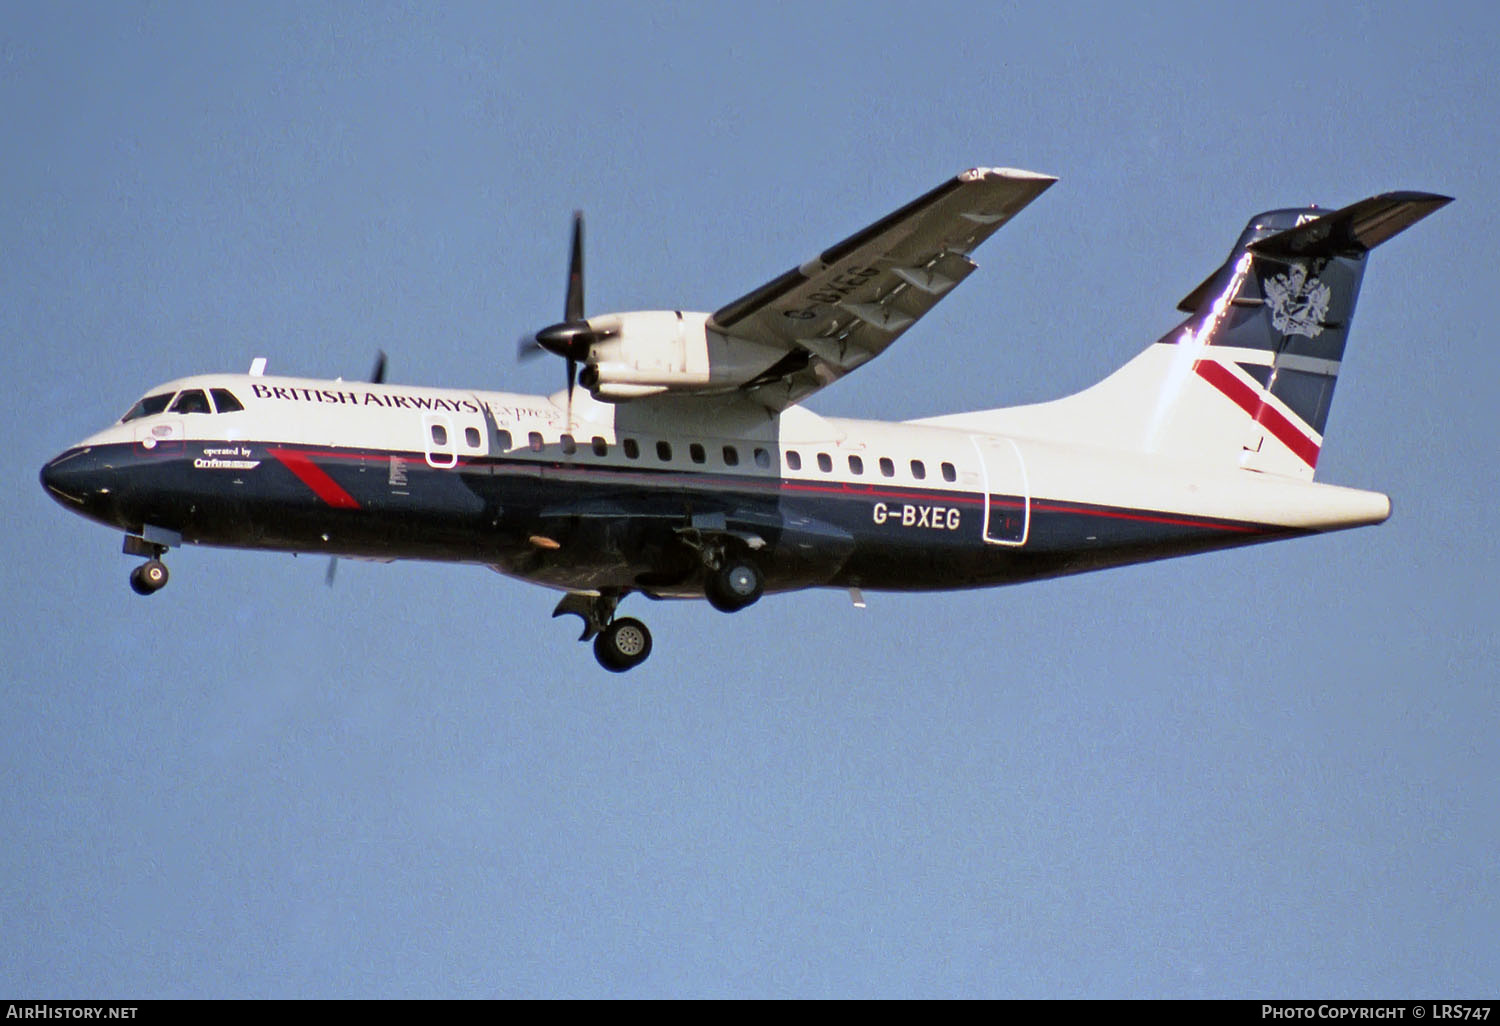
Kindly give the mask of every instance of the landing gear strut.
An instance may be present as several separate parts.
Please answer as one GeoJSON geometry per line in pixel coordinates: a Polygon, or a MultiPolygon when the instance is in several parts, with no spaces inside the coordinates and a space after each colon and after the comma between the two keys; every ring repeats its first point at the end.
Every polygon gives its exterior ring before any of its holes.
{"type": "Polygon", "coordinates": [[[167,584],[169,577],[168,569],[160,558],[166,551],[165,545],[147,541],[143,538],[127,534],[122,550],[127,554],[147,556],[148,560],[131,571],[129,578],[131,588],[138,594],[144,596],[153,594],[167,584]]]}
{"type": "Polygon", "coordinates": [[[602,667],[612,672],[623,672],[641,664],[650,654],[652,647],[651,633],[641,621],[628,617],[616,618],[614,613],[624,593],[606,593],[595,596],[569,593],[558,604],[553,613],[554,617],[568,613],[579,616],[585,623],[579,641],[592,639],[596,658],[602,667]]]}

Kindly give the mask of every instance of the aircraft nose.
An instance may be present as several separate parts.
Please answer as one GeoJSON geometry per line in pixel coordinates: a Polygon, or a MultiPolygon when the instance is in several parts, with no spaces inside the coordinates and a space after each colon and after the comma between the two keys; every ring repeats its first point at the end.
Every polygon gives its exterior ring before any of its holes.
{"type": "Polygon", "coordinates": [[[80,447],[67,450],[44,465],[40,473],[40,481],[45,490],[61,503],[75,507],[86,507],[95,494],[107,494],[108,488],[104,486],[99,468],[88,447],[80,447]]]}

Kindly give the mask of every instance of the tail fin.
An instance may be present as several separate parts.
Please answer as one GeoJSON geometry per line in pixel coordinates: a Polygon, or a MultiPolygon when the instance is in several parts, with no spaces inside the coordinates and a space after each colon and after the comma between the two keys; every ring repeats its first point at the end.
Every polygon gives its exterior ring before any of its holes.
{"type": "Polygon", "coordinates": [[[1413,191],[1374,196],[1327,214],[1316,208],[1268,211],[1251,219],[1224,264],[1178,304],[1190,317],[1130,363],[1094,387],[1053,403],[933,419],[950,426],[1144,451],[1186,461],[1234,466],[1308,480],[1313,476],[1368,252],[1452,199],[1413,191]]]}
{"type": "Polygon", "coordinates": [[[1315,468],[1369,250],[1449,202],[1449,198],[1414,192],[1398,192],[1372,197],[1325,215],[1314,209],[1272,211],[1252,219],[1225,264],[1178,305],[1193,316],[1161,341],[1199,349],[1192,366],[1195,374],[1250,418],[1251,427],[1242,445],[1241,464],[1252,469],[1310,479],[1315,468]]]}

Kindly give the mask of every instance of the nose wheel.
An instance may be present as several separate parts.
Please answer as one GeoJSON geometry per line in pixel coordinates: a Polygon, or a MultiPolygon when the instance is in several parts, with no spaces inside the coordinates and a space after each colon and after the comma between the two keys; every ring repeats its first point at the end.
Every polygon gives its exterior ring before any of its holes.
{"type": "Polygon", "coordinates": [[[132,589],[139,595],[151,595],[166,585],[170,576],[166,565],[157,559],[153,558],[137,567],[132,571],[129,578],[132,589]]]}
{"type": "MultiPolygon", "coordinates": [[[[167,550],[167,545],[160,537],[149,540],[145,537],[127,534],[121,550],[128,555],[147,557],[147,561],[131,571],[129,579],[132,590],[143,596],[153,594],[167,584],[169,577],[168,569],[161,559],[167,550]]],[[[146,533],[169,534],[176,539],[172,544],[181,544],[180,536],[147,526],[146,533]]]]}

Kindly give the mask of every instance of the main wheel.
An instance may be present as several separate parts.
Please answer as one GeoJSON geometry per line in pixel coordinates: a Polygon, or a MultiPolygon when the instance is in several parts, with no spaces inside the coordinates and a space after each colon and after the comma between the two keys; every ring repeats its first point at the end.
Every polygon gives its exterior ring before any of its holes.
{"type": "Polygon", "coordinates": [[[710,572],[705,582],[705,595],[712,606],[722,612],[735,612],[748,606],[758,600],[764,590],[764,579],[757,566],[747,560],[730,559],[718,570],[710,572]]]}
{"type": "Polygon", "coordinates": [[[652,642],[650,632],[642,622],[633,618],[625,617],[614,620],[597,635],[594,641],[595,656],[602,667],[613,672],[624,672],[644,662],[651,652],[652,642]]]}
{"type": "Polygon", "coordinates": [[[165,585],[170,577],[166,565],[158,560],[152,559],[134,569],[130,575],[130,583],[133,590],[139,595],[150,595],[157,591],[165,585]]]}

